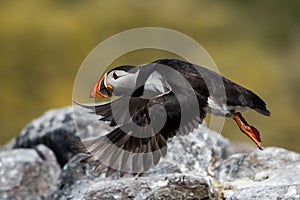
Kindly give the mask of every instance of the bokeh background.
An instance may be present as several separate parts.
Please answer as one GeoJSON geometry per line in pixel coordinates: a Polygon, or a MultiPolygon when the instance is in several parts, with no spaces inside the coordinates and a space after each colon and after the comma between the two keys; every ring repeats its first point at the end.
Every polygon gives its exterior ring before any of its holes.
{"type": "MultiPolygon", "coordinates": [[[[259,128],[262,134],[264,146],[278,146],[300,151],[300,139],[299,128],[300,108],[298,104],[300,84],[300,1],[295,0],[275,1],[203,1],[191,0],[187,1],[135,0],[130,1],[54,0],[29,0],[25,2],[20,0],[8,1],[0,0],[0,114],[0,144],[4,144],[19,133],[26,124],[49,109],[71,105],[72,101],[72,89],[76,73],[85,57],[97,44],[111,36],[127,29],[149,26],[170,28],[184,33],[198,41],[210,54],[218,66],[221,73],[227,77],[259,94],[267,102],[269,109],[273,112],[271,118],[261,116],[254,112],[250,112],[244,115],[249,122],[259,128]]],[[[164,52],[148,50],[131,54],[118,59],[114,64],[140,64],[169,55],[164,52]]],[[[232,120],[227,119],[222,134],[234,141],[241,141],[250,142],[248,138],[241,134],[232,120]]]]}

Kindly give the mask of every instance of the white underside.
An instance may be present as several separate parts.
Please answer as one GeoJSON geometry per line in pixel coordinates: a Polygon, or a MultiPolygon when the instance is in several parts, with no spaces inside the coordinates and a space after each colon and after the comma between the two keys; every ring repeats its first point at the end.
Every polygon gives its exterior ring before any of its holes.
{"type": "Polygon", "coordinates": [[[212,114],[219,116],[227,116],[233,113],[232,112],[232,111],[237,112],[245,112],[249,110],[249,108],[248,107],[234,106],[228,106],[228,105],[223,103],[221,104],[220,104],[215,101],[210,97],[208,97],[208,104],[209,108],[208,112],[210,112],[212,114]]]}

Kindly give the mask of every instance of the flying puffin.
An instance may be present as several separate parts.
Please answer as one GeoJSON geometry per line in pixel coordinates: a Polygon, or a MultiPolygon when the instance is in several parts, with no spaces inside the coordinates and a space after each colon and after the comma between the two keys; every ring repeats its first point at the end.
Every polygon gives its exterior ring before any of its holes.
{"type": "Polygon", "coordinates": [[[265,102],[257,95],[251,91],[206,68],[178,59],[162,59],[140,66],[119,66],[107,72],[97,81],[90,94],[90,98],[106,98],[114,96],[119,98],[108,103],[95,105],[77,104],[90,110],[100,117],[99,120],[107,122],[114,128],[110,133],[92,140],[82,141],[78,147],[82,152],[88,153],[88,157],[81,162],[91,162],[95,160],[98,164],[94,172],[99,172],[107,168],[106,177],[117,171],[121,172],[121,177],[127,173],[140,174],[158,163],[161,157],[165,156],[167,152],[167,140],[176,135],[188,135],[201,124],[207,113],[230,118],[234,120],[242,132],[252,139],[259,149],[262,149],[259,131],[248,124],[241,114],[251,109],[265,116],[270,116],[271,112],[267,110],[265,102]]]}

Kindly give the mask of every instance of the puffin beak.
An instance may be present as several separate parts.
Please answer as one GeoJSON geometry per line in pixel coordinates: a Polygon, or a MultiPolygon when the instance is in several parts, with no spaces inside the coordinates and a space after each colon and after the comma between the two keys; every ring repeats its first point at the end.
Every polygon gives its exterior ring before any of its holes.
{"type": "Polygon", "coordinates": [[[106,82],[106,73],[104,76],[99,79],[92,89],[90,94],[90,98],[104,98],[111,97],[112,95],[113,87],[111,85],[107,85],[106,82]]]}

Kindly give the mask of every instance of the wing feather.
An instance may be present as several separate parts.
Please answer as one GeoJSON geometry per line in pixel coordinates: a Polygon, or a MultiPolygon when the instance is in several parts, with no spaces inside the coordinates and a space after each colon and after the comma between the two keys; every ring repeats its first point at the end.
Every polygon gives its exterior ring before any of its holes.
{"type": "MultiPolygon", "coordinates": [[[[93,109],[96,114],[101,116],[100,120],[106,120],[115,121],[113,113],[110,109],[114,106],[118,112],[122,113],[126,107],[122,103],[129,101],[129,112],[130,116],[122,115],[118,115],[121,119],[122,124],[118,124],[118,127],[106,135],[101,137],[83,142],[86,147],[86,152],[92,156],[81,162],[90,162],[96,160],[100,165],[94,169],[98,172],[104,170],[104,166],[107,166],[106,176],[110,176],[117,171],[121,171],[122,176],[128,173],[133,173],[138,174],[143,172],[159,162],[159,160],[167,154],[167,140],[175,135],[179,132],[186,134],[193,131],[199,124],[205,116],[206,112],[196,115],[192,115],[180,124],[181,120],[180,106],[178,100],[174,94],[171,92],[152,99],[144,99],[137,97],[132,97],[132,99],[122,99],[122,97],[115,102],[94,106],[89,106],[85,105],[86,108],[93,109]],[[157,130],[155,126],[151,127],[147,130],[147,125],[149,125],[153,119],[159,121],[164,112],[166,115],[165,123],[161,129],[157,130]],[[133,128],[138,125],[141,129],[136,130],[133,128]]],[[[200,108],[202,113],[205,108],[200,108]]]]}

